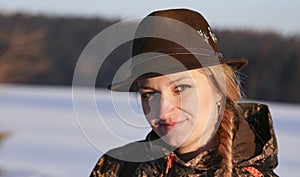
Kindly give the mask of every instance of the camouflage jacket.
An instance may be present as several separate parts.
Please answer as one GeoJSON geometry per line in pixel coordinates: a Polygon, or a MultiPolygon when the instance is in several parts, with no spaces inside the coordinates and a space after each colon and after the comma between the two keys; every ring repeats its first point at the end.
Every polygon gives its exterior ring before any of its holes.
{"type": "MultiPolygon", "coordinates": [[[[193,176],[221,176],[221,162],[222,158],[218,153],[216,147],[202,152],[188,162],[183,161],[173,153],[168,151],[168,148],[160,143],[152,143],[155,135],[152,131],[145,140],[138,142],[131,143],[122,147],[111,150],[102,156],[99,160],[91,173],[90,177],[111,177],[120,176],[124,177],[135,176],[180,176],[184,177],[193,176]],[[157,158],[149,159],[156,154],[157,158]]],[[[278,151],[277,144],[270,113],[268,107],[262,104],[248,103],[239,104],[244,112],[243,117],[239,118],[236,129],[233,144],[233,176],[277,176],[273,171],[278,163],[277,157],[278,151]]]]}

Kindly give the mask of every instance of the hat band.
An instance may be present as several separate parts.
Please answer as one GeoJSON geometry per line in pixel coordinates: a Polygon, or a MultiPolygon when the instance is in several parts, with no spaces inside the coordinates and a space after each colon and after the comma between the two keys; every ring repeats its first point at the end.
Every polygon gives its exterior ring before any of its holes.
{"type": "Polygon", "coordinates": [[[157,51],[157,52],[167,54],[187,54],[185,53],[194,54],[206,56],[218,57],[223,58],[223,54],[219,52],[216,52],[213,50],[202,48],[174,48],[172,49],[166,49],[157,51]]]}
{"type": "Polygon", "coordinates": [[[168,49],[151,52],[143,53],[134,57],[132,60],[130,67],[132,69],[145,62],[151,59],[156,58],[162,57],[168,55],[178,55],[182,54],[197,55],[201,55],[201,56],[217,58],[220,61],[221,58],[223,58],[223,54],[219,52],[214,52],[216,51],[212,50],[201,48],[174,48],[172,49],[168,49]]]}

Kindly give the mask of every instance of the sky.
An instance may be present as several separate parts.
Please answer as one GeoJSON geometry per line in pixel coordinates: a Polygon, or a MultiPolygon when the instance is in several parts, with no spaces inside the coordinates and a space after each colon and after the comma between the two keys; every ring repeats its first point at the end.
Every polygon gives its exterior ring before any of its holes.
{"type": "Polygon", "coordinates": [[[246,1],[236,0],[211,0],[207,1],[201,0],[80,0],[50,0],[46,1],[40,0],[0,0],[0,11],[7,13],[23,11],[33,13],[39,13],[55,15],[80,16],[92,16],[111,17],[124,19],[142,17],[155,10],[171,8],[189,8],[201,12],[208,20],[213,28],[240,28],[264,30],[271,30],[285,35],[296,34],[300,34],[299,12],[300,6],[300,0],[251,0],[246,1]]]}

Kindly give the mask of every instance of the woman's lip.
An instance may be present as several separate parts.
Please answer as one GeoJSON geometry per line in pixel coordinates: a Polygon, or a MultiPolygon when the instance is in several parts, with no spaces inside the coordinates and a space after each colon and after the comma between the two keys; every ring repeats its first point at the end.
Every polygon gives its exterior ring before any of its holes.
{"type": "Polygon", "coordinates": [[[170,130],[174,128],[174,127],[179,125],[183,123],[185,120],[180,120],[182,121],[172,122],[158,122],[158,126],[159,126],[163,127],[169,131],[170,130]]]}
{"type": "Polygon", "coordinates": [[[159,125],[164,126],[174,126],[180,122],[171,122],[169,123],[159,123],[159,125]]]}

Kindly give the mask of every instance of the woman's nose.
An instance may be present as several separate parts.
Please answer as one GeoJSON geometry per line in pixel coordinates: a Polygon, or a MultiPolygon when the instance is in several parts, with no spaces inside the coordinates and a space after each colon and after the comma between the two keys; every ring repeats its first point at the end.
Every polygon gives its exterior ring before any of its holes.
{"type": "Polygon", "coordinates": [[[160,99],[160,105],[159,118],[162,120],[168,120],[173,119],[175,118],[178,111],[177,110],[177,100],[169,96],[162,96],[160,99]]]}

